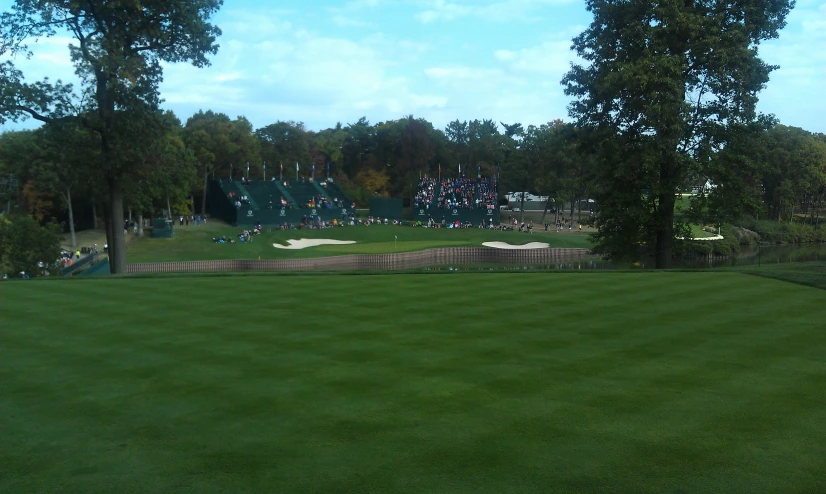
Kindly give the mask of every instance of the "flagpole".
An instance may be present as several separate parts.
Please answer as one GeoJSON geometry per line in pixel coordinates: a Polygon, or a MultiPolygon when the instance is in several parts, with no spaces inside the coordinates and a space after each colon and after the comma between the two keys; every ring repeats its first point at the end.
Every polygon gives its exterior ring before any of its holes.
{"type": "Polygon", "coordinates": [[[263,180],[266,181],[266,162],[263,162],[263,180]]]}
{"type": "Polygon", "coordinates": [[[280,171],[279,182],[283,183],[283,162],[280,162],[280,171]]]}

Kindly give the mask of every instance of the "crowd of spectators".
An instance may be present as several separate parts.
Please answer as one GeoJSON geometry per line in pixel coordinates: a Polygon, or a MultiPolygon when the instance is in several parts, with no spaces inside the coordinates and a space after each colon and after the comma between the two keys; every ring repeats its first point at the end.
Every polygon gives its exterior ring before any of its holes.
{"type": "Polygon", "coordinates": [[[418,186],[417,193],[414,199],[414,206],[417,208],[422,208],[429,209],[434,200],[434,194],[435,186],[438,182],[437,179],[425,177],[420,179],[418,186]]]}
{"type": "MultiPolygon", "coordinates": [[[[253,242],[254,236],[261,234],[263,230],[260,222],[257,222],[253,228],[243,230],[237,234],[238,242],[243,243],[253,242]]],[[[237,241],[231,237],[222,236],[212,238],[212,242],[222,244],[226,243],[233,244],[237,241]]]]}
{"type": "Polygon", "coordinates": [[[497,204],[496,182],[493,180],[485,178],[487,179],[480,179],[477,184],[478,192],[478,197],[476,201],[476,207],[480,209],[495,209],[497,204]]]}
{"type": "Polygon", "coordinates": [[[229,199],[233,202],[236,208],[240,208],[243,205],[249,205],[251,200],[245,195],[239,195],[232,191],[228,195],[229,199]]]}
{"type": "Polygon", "coordinates": [[[320,208],[325,209],[333,209],[333,203],[329,199],[322,195],[316,195],[311,197],[310,201],[306,205],[307,208],[312,209],[320,208]]]}
{"type": "Polygon", "coordinates": [[[438,179],[425,177],[419,181],[417,192],[412,203],[415,208],[430,209],[431,207],[445,209],[495,209],[497,201],[496,183],[493,179],[453,178],[438,179]],[[439,186],[437,195],[437,185],[439,186]]]}

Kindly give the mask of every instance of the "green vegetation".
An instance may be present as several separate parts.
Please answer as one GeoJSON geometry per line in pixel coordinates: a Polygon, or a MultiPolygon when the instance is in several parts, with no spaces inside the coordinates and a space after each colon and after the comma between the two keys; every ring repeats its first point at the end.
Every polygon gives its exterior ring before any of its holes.
{"type": "Polygon", "coordinates": [[[405,252],[444,247],[471,246],[481,247],[484,241],[502,241],[514,244],[523,244],[536,241],[549,243],[551,247],[565,247],[586,248],[590,247],[587,234],[578,232],[567,232],[562,234],[539,232],[532,235],[515,232],[503,232],[474,229],[432,229],[404,226],[380,225],[330,228],[319,230],[282,230],[267,231],[255,237],[253,243],[239,244],[237,235],[242,229],[211,221],[205,226],[194,226],[176,227],[174,239],[154,239],[146,237],[131,240],[128,245],[129,262],[149,262],[234,259],[283,259],[317,257],[363,253],[374,254],[405,252]],[[321,246],[298,250],[288,250],[273,248],[273,243],[286,245],[288,239],[317,238],[344,240],[355,240],[357,244],[321,246]],[[225,236],[236,240],[236,244],[219,244],[212,242],[212,237],[225,236]]]}
{"type": "Polygon", "coordinates": [[[635,493],[688,492],[823,492],[826,488],[825,392],[822,358],[826,351],[826,293],[811,288],[732,273],[600,273],[596,274],[491,274],[379,276],[273,276],[8,282],[0,285],[0,310],[3,314],[0,417],[0,492],[622,492],[635,493]],[[45,309],[57,300],[72,300],[76,315],[45,309]]]}
{"type": "Polygon", "coordinates": [[[742,227],[755,232],[759,235],[761,241],[769,243],[797,243],[820,242],[826,242],[826,225],[822,224],[816,226],[803,223],[782,223],[774,221],[756,220],[742,222],[742,227]]]}
{"type": "Polygon", "coordinates": [[[55,232],[56,225],[41,226],[35,219],[27,215],[15,215],[10,217],[0,216],[0,277],[4,274],[13,277],[22,271],[32,276],[36,276],[41,270],[37,264],[41,262],[48,264],[57,260],[60,254],[60,236],[55,232]]]}
{"type": "Polygon", "coordinates": [[[801,262],[770,264],[765,264],[758,266],[738,267],[733,270],[746,274],[781,280],[822,289],[826,289],[826,262],[801,262]]]}
{"type": "Polygon", "coordinates": [[[573,40],[573,47],[580,59],[562,79],[566,94],[576,99],[568,108],[586,149],[594,150],[591,190],[600,212],[593,220],[595,251],[613,259],[636,259],[640,253],[639,245],[656,259],[656,268],[667,268],[671,261],[676,237],[686,236],[680,223],[675,224],[675,192],[709,180],[715,185],[692,210],[706,210],[704,222],[717,223],[749,213],[755,181],[746,173],[754,162],[739,155],[738,151],[750,149],[744,142],[768,129],[774,122],[756,112],[757,97],[775,67],[762,62],[755,47],[778,36],[794,1],[746,0],[735,9],[715,3],[611,2],[588,0],[585,7],[593,14],[593,22],[573,40]],[[747,16],[737,14],[743,11],[754,13],[747,16]]]}

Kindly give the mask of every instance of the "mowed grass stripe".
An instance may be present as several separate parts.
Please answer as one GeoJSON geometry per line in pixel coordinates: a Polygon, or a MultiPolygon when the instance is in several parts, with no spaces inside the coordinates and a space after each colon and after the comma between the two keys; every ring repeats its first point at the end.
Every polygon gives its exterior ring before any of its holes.
{"type": "Polygon", "coordinates": [[[0,481],[0,491],[111,490],[142,492],[180,490],[217,491],[260,490],[286,492],[400,491],[459,492],[625,492],[816,491],[823,487],[825,442],[817,427],[824,422],[824,292],[772,281],[722,274],[597,274],[228,278],[112,280],[77,283],[19,283],[3,290],[0,308],[14,322],[0,334],[0,376],[6,392],[0,408],[2,430],[10,432],[0,458],[13,474],[0,481]],[[63,321],[37,310],[41,286],[52,300],[80,287],[93,294],[78,304],[87,319],[63,321]]]}

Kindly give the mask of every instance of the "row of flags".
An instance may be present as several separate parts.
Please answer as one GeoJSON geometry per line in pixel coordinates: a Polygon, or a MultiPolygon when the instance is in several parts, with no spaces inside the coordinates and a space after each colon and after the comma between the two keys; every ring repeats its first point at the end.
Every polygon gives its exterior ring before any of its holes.
{"type": "MultiPolygon", "coordinates": [[[[328,176],[330,172],[330,163],[326,163],[326,169],[328,176]]],[[[296,172],[299,172],[300,168],[299,162],[296,162],[295,166],[296,172]]],[[[477,166],[477,173],[480,178],[481,176],[481,166],[477,166]]],[[[438,169],[439,177],[442,172],[441,162],[440,164],[439,162],[438,169]]],[[[281,172],[284,172],[284,167],[283,162],[279,162],[281,172]]],[[[458,166],[458,170],[460,177],[462,174],[462,169],[460,163],[458,166]]],[[[315,176],[315,162],[312,165],[312,175],[315,176]]],[[[497,165],[497,174],[501,174],[501,166],[497,165]]],[[[247,172],[249,175],[250,168],[250,164],[251,163],[247,162],[247,172]]],[[[263,170],[266,171],[266,161],[263,164],[263,170]]]]}
{"type": "MultiPolygon", "coordinates": [[[[477,173],[480,178],[481,176],[481,166],[477,166],[477,173]]],[[[462,174],[462,168],[460,163],[458,166],[458,172],[461,177],[462,174]]],[[[438,169],[439,174],[440,176],[442,172],[442,168],[440,163],[439,162],[438,169]]],[[[497,165],[497,174],[501,174],[501,166],[497,165]]]]}
{"type": "MultiPolygon", "coordinates": [[[[299,162],[296,162],[296,171],[300,171],[300,167],[299,162]]],[[[329,174],[330,171],[330,165],[328,162],[326,165],[326,169],[329,174]]],[[[280,169],[283,173],[284,167],[283,162],[280,162],[280,169]]],[[[263,170],[267,170],[267,166],[266,162],[263,162],[263,170]]],[[[315,163],[313,163],[312,166],[312,173],[315,174],[315,163]]],[[[251,163],[247,162],[247,172],[251,171],[250,170],[250,164],[251,163]]]]}

